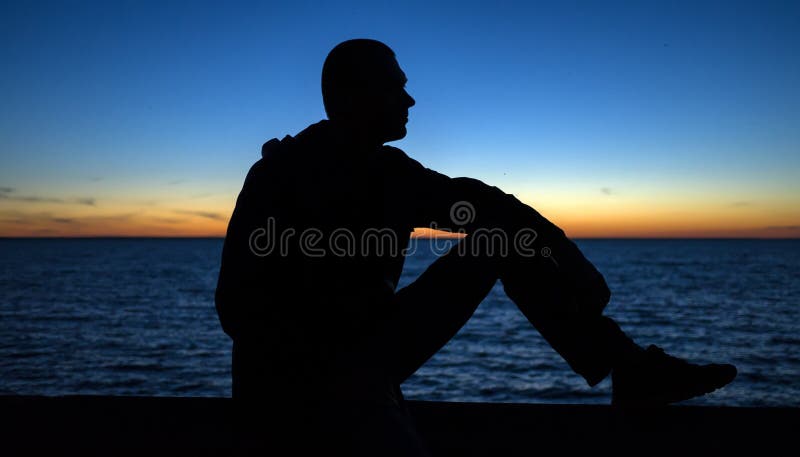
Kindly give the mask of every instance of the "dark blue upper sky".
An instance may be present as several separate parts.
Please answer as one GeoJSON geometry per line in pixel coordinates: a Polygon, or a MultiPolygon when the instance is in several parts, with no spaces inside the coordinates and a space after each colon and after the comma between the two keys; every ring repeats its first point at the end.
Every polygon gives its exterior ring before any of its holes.
{"type": "Polygon", "coordinates": [[[353,2],[334,5],[324,2],[80,2],[5,2],[0,8],[2,106],[0,110],[0,186],[11,190],[0,202],[17,215],[37,212],[32,200],[12,199],[8,195],[90,197],[110,205],[134,205],[133,200],[170,202],[169,197],[214,194],[220,198],[205,203],[215,211],[228,212],[245,173],[266,139],[295,133],[324,116],[319,87],[320,68],[327,53],[337,42],[356,37],[377,38],[392,47],[409,79],[408,90],[418,103],[411,111],[408,137],[396,144],[424,164],[448,174],[475,176],[574,220],[583,201],[595,208],[611,197],[609,214],[628,214],[649,203],[669,208],[698,203],[768,208],[748,215],[782,225],[800,224],[800,127],[800,2],[556,2],[451,2],[447,3],[353,2]]]}

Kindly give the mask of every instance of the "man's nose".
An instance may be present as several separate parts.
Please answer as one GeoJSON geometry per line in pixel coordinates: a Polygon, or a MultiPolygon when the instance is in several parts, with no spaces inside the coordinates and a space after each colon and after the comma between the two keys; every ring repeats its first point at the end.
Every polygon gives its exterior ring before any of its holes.
{"type": "Polygon", "coordinates": [[[415,105],[416,103],[414,98],[409,95],[407,91],[404,90],[404,93],[407,100],[406,99],[406,103],[409,108],[415,105]]]}

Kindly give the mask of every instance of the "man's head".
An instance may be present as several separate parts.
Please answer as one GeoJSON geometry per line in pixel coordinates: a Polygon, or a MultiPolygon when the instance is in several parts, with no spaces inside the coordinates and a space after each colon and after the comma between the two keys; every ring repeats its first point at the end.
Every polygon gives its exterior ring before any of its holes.
{"type": "Polygon", "coordinates": [[[386,45],[376,40],[364,39],[355,39],[340,43],[327,55],[322,72],[322,92],[325,109],[329,119],[355,128],[368,134],[381,143],[403,138],[406,134],[406,123],[408,119],[408,109],[415,104],[414,100],[405,90],[406,77],[395,58],[394,52],[386,45]]]}

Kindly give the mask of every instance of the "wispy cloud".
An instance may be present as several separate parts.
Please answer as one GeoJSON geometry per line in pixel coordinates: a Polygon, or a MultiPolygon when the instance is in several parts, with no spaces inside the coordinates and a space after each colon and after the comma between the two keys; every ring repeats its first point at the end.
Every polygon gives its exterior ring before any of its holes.
{"type": "Polygon", "coordinates": [[[209,197],[215,195],[214,193],[201,193],[199,194],[195,194],[190,196],[189,198],[192,199],[197,199],[209,197]]]}
{"type": "Polygon", "coordinates": [[[768,226],[764,227],[764,229],[769,230],[800,230],[800,225],[785,225],[783,226],[768,226]]]}
{"type": "Polygon", "coordinates": [[[605,195],[613,195],[611,194],[615,192],[609,187],[604,187],[600,189],[600,192],[604,194],[605,195]]]}
{"type": "Polygon", "coordinates": [[[43,202],[52,203],[64,203],[64,200],[56,198],[49,197],[35,196],[21,196],[4,194],[0,194],[2,198],[10,200],[27,202],[32,203],[45,203],[43,202]]]}
{"type": "Polygon", "coordinates": [[[155,221],[170,224],[175,224],[183,222],[187,220],[188,219],[182,218],[178,218],[158,217],[151,218],[155,221]]]}
{"type": "Polygon", "coordinates": [[[75,222],[74,218],[57,217],[48,212],[31,213],[16,211],[4,211],[0,213],[0,222],[24,225],[35,225],[45,223],[50,223],[69,224],[75,222]]]}
{"type": "Polygon", "coordinates": [[[74,217],[66,217],[53,215],[49,212],[2,211],[0,211],[0,222],[15,224],[30,225],[49,224],[47,223],[89,225],[116,222],[127,222],[139,213],[124,213],[113,215],[74,217]]]}
{"type": "Polygon", "coordinates": [[[79,198],[75,199],[75,202],[79,204],[91,206],[95,206],[95,199],[90,197],[88,198],[79,198]]]}
{"type": "Polygon", "coordinates": [[[86,197],[66,199],[53,197],[30,195],[15,195],[15,188],[3,187],[0,190],[0,199],[25,202],[30,203],[47,203],[70,204],[77,204],[82,205],[95,206],[96,202],[95,198],[91,197],[86,197]]]}
{"type": "Polygon", "coordinates": [[[114,215],[96,216],[89,216],[82,218],[82,221],[93,222],[91,223],[102,222],[123,222],[128,221],[136,216],[140,216],[141,212],[129,212],[127,213],[122,213],[114,215]]]}
{"type": "Polygon", "coordinates": [[[178,179],[167,182],[169,183],[166,184],[172,186],[175,185],[181,184],[186,181],[183,179],[178,179]]]}
{"type": "Polygon", "coordinates": [[[754,203],[750,201],[735,201],[730,204],[730,206],[735,207],[743,207],[750,206],[754,203]]]}
{"type": "Polygon", "coordinates": [[[191,215],[205,218],[213,220],[222,221],[225,219],[221,214],[217,213],[203,211],[185,210],[174,210],[173,212],[180,214],[191,215]]]}
{"type": "Polygon", "coordinates": [[[32,231],[33,234],[38,235],[50,235],[58,233],[56,230],[47,228],[39,228],[41,229],[36,229],[32,231]]]}
{"type": "Polygon", "coordinates": [[[135,235],[140,224],[139,213],[124,213],[104,215],[89,215],[83,216],[54,213],[46,211],[0,210],[0,236],[80,236],[135,235]]]}

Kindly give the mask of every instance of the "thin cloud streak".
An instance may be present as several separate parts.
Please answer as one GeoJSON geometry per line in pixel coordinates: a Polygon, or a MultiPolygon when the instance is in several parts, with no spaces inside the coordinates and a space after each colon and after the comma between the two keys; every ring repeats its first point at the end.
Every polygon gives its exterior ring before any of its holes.
{"type": "Polygon", "coordinates": [[[113,222],[127,222],[139,213],[124,213],[115,215],[101,216],[71,217],[56,216],[48,212],[40,212],[34,213],[19,211],[0,211],[0,222],[5,223],[29,225],[33,226],[39,224],[55,223],[60,224],[92,225],[113,222]]]}
{"type": "Polygon", "coordinates": [[[153,217],[152,220],[163,223],[170,224],[178,224],[187,221],[187,219],[181,218],[177,218],[157,217],[153,217]]]}
{"type": "Polygon", "coordinates": [[[90,197],[88,198],[81,198],[75,199],[75,203],[76,203],[89,206],[95,206],[95,199],[90,197]]]}
{"type": "Polygon", "coordinates": [[[225,219],[221,214],[217,213],[203,211],[181,210],[174,210],[172,211],[178,214],[182,214],[196,216],[213,220],[218,221],[224,221],[225,219]]]}
{"type": "Polygon", "coordinates": [[[189,199],[199,199],[213,196],[216,194],[208,192],[210,193],[205,193],[195,194],[190,196],[189,199]]]}
{"type": "Polygon", "coordinates": [[[47,197],[33,196],[10,196],[4,193],[0,195],[0,199],[10,200],[15,201],[19,201],[31,203],[64,203],[64,201],[60,199],[47,197]]]}
{"type": "Polygon", "coordinates": [[[0,190],[0,199],[14,201],[18,201],[30,203],[47,203],[70,204],[76,204],[90,206],[96,206],[96,199],[92,197],[83,197],[70,199],[66,199],[51,197],[24,195],[9,195],[15,192],[15,188],[3,187],[0,190]]]}

